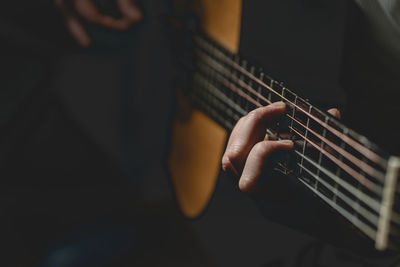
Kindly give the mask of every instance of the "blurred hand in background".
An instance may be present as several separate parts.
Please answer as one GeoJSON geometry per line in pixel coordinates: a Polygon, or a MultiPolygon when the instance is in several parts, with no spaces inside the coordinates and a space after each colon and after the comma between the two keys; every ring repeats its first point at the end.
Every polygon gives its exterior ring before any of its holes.
{"type": "Polygon", "coordinates": [[[92,40],[85,26],[86,23],[96,24],[114,30],[123,31],[128,29],[136,23],[140,22],[143,18],[143,14],[135,0],[110,0],[106,1],[82,0],[55,0],[55,4],[65,18],[66,26],[72,36],[81,47],[88,47],[92,44],[92,40]],[[105,4],[114,5],[118,14],[116,15],[108,13],[106,14],[100,11],[98,3],[105,4]]]}

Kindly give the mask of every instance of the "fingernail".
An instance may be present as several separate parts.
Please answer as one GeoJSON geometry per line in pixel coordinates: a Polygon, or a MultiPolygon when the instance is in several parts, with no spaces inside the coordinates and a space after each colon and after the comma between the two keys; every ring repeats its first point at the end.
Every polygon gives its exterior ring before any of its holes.
{"type": "Polygon", "coordinates": [[[271,106],[278,108],[285,108],[286,106],[286,104],[284,102],[280,101],[279,102],[275,102],[270,105],[271,106]]]}
{"type": "Polygon", "coordinates": [[[248,189],[249,179],[248,179],[241,177],[239,181],[239,187],[242,192],[246,192],[248,189]]]}
{"type": "Polygon", "coordinates": [[[286,145],[293,146],[294,142],[293,144],[293,141],[289,140],[279,140],[278,142],[281,144],[286,145]]]}

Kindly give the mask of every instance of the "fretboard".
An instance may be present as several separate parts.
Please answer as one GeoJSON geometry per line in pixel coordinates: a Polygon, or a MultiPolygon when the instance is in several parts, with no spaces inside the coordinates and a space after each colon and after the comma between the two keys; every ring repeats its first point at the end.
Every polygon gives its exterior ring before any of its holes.
{"type": "Polygon", "coordinates": [[[280,131],[276,127],[266,130],[279,138],[283,127],[286,133],[290,133],[296,144],[290,166],[285,162],[280,163],[281,167],[300,181],[307,188],[375,242],[377,249],[384,249],[388,246],[400,246],[400,241],[396,232],[400,230],[400,208],[392,203],[399,196],[400,191],[396,183],[399,169],[398,159],[386,154],[365,137],[348,128],[331,116],[317,108],[270,77],[261,69],[230,53],[204,35],[198,34],[194,36],[195,66],[192,95],[194,104],[228,130],[232,130],[236,122],[253,109],[279,101],[284,101],[288,107],[280,123],[280,131]]]}

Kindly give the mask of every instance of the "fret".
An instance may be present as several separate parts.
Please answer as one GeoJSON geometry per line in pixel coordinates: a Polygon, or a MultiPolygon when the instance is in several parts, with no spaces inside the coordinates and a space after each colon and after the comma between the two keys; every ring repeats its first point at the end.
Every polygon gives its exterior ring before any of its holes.
{"type": "MultiPolygon", "coordinates": [[[[342,170],[338,165],[335,174],[336,176],[340,177],[342,172],[342,170]]],[[[346,145],[346,143],[342,140],[340,143],[340,148],[345,149],[346,145]]],[[[342,134],[347,135],[348,131],[348,129],[347,128],[343,128],[342,134]]],[[[338,159],[341,162],[343,162],[343,155],[344,154],[340,153],[338,159]]],[[[336,193],[338,189],[338,185],[336,182],[335,187],[336,193]]],[[[335,196],[335,200],[336,202],[336,198],[335,196]]]]}
{"type": "MultiPolygon", "coordinates": [[[[251,111],[249,109],[248,102],[247,100],[246,102],[244,98],[240,98],[240,102],[239,105],[243,107],[247,112],[251,111]]],[[[244,72],[241,72],[239,77],[238,78],[239,83],[243,85],[244,83],[245,85],[245,77],[243,73],[244,72]]],[[[247,70],[247,62],[246,60],[242,60],[240,65],[243,69],[247,70]]],[[[242,89],[245,87],[241,86],[241,90],[242,89]]]]}
{"type": "Polygon", "coordinates": [[[271,102],[272,102],[272,93],[271,91],[273,88],[274,80],[272,79],[270,79],[270,85],[269,85],[271,89],[271,90],[268,90],[268,95],[267,99],[271,102]]]}
{"type": "Polygon", "coordinates": [[[291,108],[293,109],[292,112],[292,117],[290,121],[290,133],[293,134],[293,125],[294,127],[293,123],[296,115],[296,111],[297,99],[298,98],[296,94],[293,104],[294,102],[294,106],[291,108]]]}
{"type": "MultiPolygon", "coordinates": [[[[262,87],[263,86],[259,85],[257,87],[257,93],[262,95],[262,87]]],[[[261,71],[260,70],[259,79],[262,81],[264,78],[264,73],[261,71]]],[[[256,101],[260,103],[262,103],[260,100],[259,96],[257,96],[256,101]]]]}
{"type": "MultiPolygon", "coordinates": [[[[318,161],[318,165],[321,165],[322,163],[322,159],[323,155],[321,151],[319,151],[318,161]]],[[[325,146],[325,142],[321,140],[321,144],[320,146],[321,150],[323,150],[325,146]]],[[[322,137],[326,138],[326,129],[325,127],[323,128],[322,137]]],[[[328,123],[329,117],[327,116],[325,116],[325,118],[324,122],[327,123],[328,123]]],[[[320,176],[320,169],[318,169],[317,172],[317,176],[320,176]]],[[[334,192],[333,200],[336,201],[336,195],[334,192]]],[[[317,186],[317,183],[314,185],[317,186]]]]}
{"type": "Polygon", "coordinates": [[[271,88],[273,89],[275,93],[271,92],[271,101],[273,102],[282,101],[282,92],[283,88],[282,84],[276,81],[273,81],[271,88]]]}
{"type": "MultiPolygon", "coordinates": [[[[238,75],[238,71],[234,68],[232,68],[230,79],[231,81],[235,81],[237,79],[238,75]]],[[[240,98],[241,98],[238,94],[234,94],[234,102],[238,104],[240,106],[241,106],[240,103],[240,98]]],[[[238,56],[234,55],[236,56],[233,56],[233,61],[237,63],[238,64],[239,64],[239,60],[240,60],[238,56]]]]}
{"type": "MultiPolygon", "coordinates": [[[[306,121],[306,126],[307,128],[305,130],[304,136],[305,138],[303,139],[307,138],[308,132],[308,128],[310,120],[310,118],[308,115],[306,121]]],[[[306,146],[308,142],[305,139],[303,142],[302,150],[302,154],[304,157],[306,150],[306,146]]],[[[303,156],[301,159],[300,165],[303,166],[304,160],[303,156]]],[[[308,112],[312,111],[311,110],[311,106],[309,106],[308,112]]],[[[302,168],[300,171],[300,175],[302,172],[302,168]]]]}
{"type": "Polygon", "coordinates": [[[296,97],[297,99],[297,95],[288,89],[289,88],[284,88],[284,96],[287,100],[289,102],[294,103],[295,99],[296,97]]]}
{"type": "MultiPolygon", "coordinates": [[[[354,208],[354,210],[359,210],[361,208],[360,203],[360,196],[359,192],[361,192],[362,188],[361,184],[359,182],[357,186],[358,192],[357,190],[355,197],[356,195],[356,202],[354,208]]],[[[361,169],[360,172],[363,176],[366,176],[365,172],[361,169]]],[[[362,158],[363,162],[365,162],[365,157],[362,158]]],[[[359,216],[357,215],[359,214],[355,214],[355,217],[359,216]]]]}
{"type": "Polygon", "coordinates": [[[285,95],[286,88],[284,87],[282,88],[281,101],[284,101],[284,98],[286,98],[285,95]]]}
{"type": "MultiPolygon", "coordinates": [[[[248,101],[246,101],[246,107],[245,109],[249,111],[249,112],[254,109],[254,105],[249,105],[252,104],[248,101]]],[[[250,78],[247,83],[247,85],[251,88],[253,88],[252,80],[250,78]]],[[[255,70],[254,66],[251,66],[250,71],[251,74],[254,75],[255,70]]],[[[260,102],[259,100],[259,96],[257,95],[255,100],[258,104],[260,102]]]]}

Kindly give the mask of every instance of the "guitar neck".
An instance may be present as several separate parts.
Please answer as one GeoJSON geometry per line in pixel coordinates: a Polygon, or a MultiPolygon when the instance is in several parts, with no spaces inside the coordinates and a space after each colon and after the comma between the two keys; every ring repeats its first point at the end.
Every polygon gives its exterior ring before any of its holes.
{"type": "Polygon", "coordinates": [[[318,197],[329,205],[363,233],[375,241],[376,248],[382,250],[389,246],[400,247],[399,233],[400,227],[400,209],[392,203],[400,196],[400,191],[397,185],[398,171],[400,167],[400,160],[385,153],[365,137],[348,128],[331,116],[315,107],[267,75],[260,69],[237,56],[230,53],[206,36],[198,33],[194,36],[195,62],[195,70],[193,76],[193,103],[229,131],[233,129],[236,122],[253,109],[279,101],[285,102],[287,107],[286,113],[280,122],[280,130],[276,127],[266,130],[279,138],[281,132],[290,133],[294,140],[299,141],[293,152],[293,157],[290,164],[284,162],[280,164],[281,170],[294,176],[318,197]]]}

